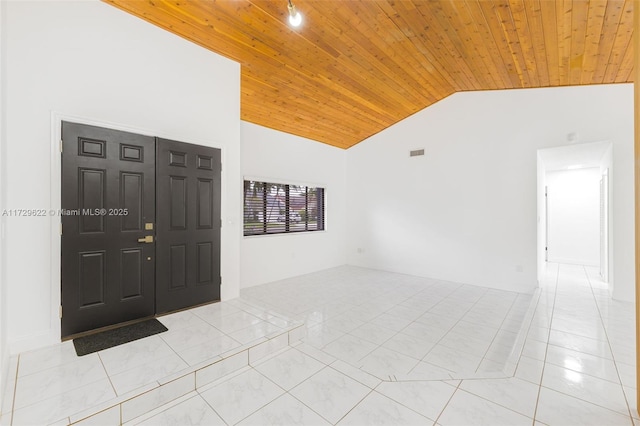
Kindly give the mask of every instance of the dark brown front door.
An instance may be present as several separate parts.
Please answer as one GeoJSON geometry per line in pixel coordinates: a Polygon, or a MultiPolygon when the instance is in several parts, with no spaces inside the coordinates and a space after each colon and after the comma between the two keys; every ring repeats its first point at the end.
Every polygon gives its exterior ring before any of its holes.
{"type": "Polygon", "coordinates": [[[221,159],[220,150],[212,148],[157,138],[157,235],[158,239],[157,258],[156,313],[162,313],[208,302],[220,300],[220,228],[221,224],[220,207],[220,193],[221,159]]]}
{"type": "Polygon", "coordinates": [[[131,320],[153,315],[155,307],[155,244],[138,241],[152,235],[154,231],[144,230],[155,223],[155,138],[92,126],[62,122],[63,149],[62,158],[62,251],[61,273],[62,283],[62,337],[131,320]]]}

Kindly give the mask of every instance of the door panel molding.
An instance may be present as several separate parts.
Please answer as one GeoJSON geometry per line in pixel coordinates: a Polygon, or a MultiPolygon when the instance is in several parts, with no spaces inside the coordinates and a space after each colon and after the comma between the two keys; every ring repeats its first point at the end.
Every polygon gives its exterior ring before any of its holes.
{"type": "Polygon", "coordinates": [[[97,305],[101,305],[105,303],[104,291],[106,276],[106,253],[104,250],[96,251],[82,252],[78,253],[78,258],[80,267],[79,282],[80,283],[79,302],[80,308],[82,309],[97,305]],[[93,262],[93,268],[88,267],[93,262]],[[95,271],[100,271],[96,275],[95,271]]]}
{"type": "Polygon", "coordinates": [[[139,173],[120,171],[120,191],[121,197],[120,204],[122,208],[127,209],[128,214],[120,217],[121,221],[121,231],[144,231],[144,222],[143,217],[145,216],[144,205],[137,201],[141,198],[139,195],[145,192],[143,175],[139,173]],[[131,192],[135,192],[138,196],[130,196],[131,192]],[[132,183],[131,179],[136,179],[132,183]]]}
{"type": "Polygon", "coordinates": [[[61,321],[61,336],[65,337],[150,316],[155,314],[155,245],[143,241],[152,231],[143,229],[141,223],[156,223],[155,158],[155,138],[134,133],[64,121],[62,125],[63,146],[62,159],[62,181],[61,201],[64,211],[74,213],[60,216],[62,224],[61,295],[63,314],[61,321]],[[92,152],[100,155],[89,156],[79,155],[74,148],[78,145],[85,146],[84,139],[105,141],[92,152]],[[138,147],[128,153],[140,162],[123,159],[123,146],[138,147]],[[81,263],[75,262],[75,255],[90,250],[100,250],[100,255],[83,255],[81,263]],[[133,208],[133,225],[125,226],[129,217],[127,204],[133,208]]]}
{"type": "Polygon", "coordinates": [[[140,248],[124,248],[120,250],[120,262],[122,266],[121,271],[120,278],[121,300],[125,300],[143,296],[144,292],[143,284],[144,276],[144,268],[140,267],[144,264],[143,250],[140,248]]]}
{"type": "Polygon", "coordinates": [[[157,239],[164,244],[158,244],[157,265],[156,313],[168,312],[208,302],[220,300],[221,236],[220,230],[221,218],[221,151],[215,148],[165,139],[156,138],[157,176],[157,239]]]}
{"type": "Polygon", "coordinates": [[[206,178],[197,178],[196,205],[196,229],[212,229],[214,222],[214,180],[206,178]]]}
{"type": "MultiPolygon", "coordinates": [[[[169,220],[169,228],[172,230],[187,230],[187,215],[186,206],[188,202],[187,179],[185,176],[169,176],[169,209],[170,213],[169,220]]],[[[181,164],[177,164],[178,167],[186,167],[181,164]]],[[[175,165],[171,163],[169,165],[175,165]]]]}
{"type": "MultiPolygon", "coordinates": [[[[203,139],[188,132],[184,133],[172,133],[156,128],[152,129],[134,124],[107,120],[93,116],[78,114],[73,114],[58,110],[52,110],[50,115],[49,136],[49,154],[50,160],[49,191],[50,195],[48,207],[50,212],[48,229],[49,251],[49,297],[50,301],[48,310],[49,328],[32,334],[12,343],[10,348],[12,352],[21,352],[61,342],[61,322],[59,317],[61,302],[61,238],[60,234],[61,226],[60,217],[57,213],[61,208],[61,164],[60,147],[62,122],[67,121],[83,124],[103,127],[145,135],[153,135],[174,140],[188,140],[193,143],[220,149],[223,161],[226,157],[227,148],[214,139],[203,139]]],[[[222,209],[228,208],[225,199],[227,191],[225,184],[227,178],[223,169],[221,177],[222,186],[222,209]]]]}

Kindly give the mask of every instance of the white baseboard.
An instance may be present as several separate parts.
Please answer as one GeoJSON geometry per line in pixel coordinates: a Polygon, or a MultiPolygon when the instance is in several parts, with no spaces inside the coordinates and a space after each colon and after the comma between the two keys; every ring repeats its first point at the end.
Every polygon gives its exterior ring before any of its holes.
{"type": "Polygon", "coordinates": [[[24,352],[60,343],[61,341],[60,337],[55,335],[53,331],[48,331],[17,339],[8,343],[10,355],[15,355],[24,352]]]}

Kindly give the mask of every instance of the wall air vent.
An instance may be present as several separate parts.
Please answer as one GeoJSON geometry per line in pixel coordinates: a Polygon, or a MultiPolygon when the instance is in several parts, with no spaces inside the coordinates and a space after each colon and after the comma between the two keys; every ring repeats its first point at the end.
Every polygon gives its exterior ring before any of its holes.
{"type": "Polygon", "coordinates": [[[414,150],[410,151],[410,157],[423,156],[425,153],[424,149],[417,149],[419,150],[414,150]]]}

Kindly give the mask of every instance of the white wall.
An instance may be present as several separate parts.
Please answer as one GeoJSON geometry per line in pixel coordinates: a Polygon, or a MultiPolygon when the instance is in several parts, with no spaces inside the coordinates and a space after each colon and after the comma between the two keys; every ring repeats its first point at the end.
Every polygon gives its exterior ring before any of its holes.
{"type": "Polygon", "coordinates": [[[566,263],[593,266],[600,266],[600,168],[586,168],[577,170],[553,171],[547,172],[548,204],[549,238],[548,237],[549,262],[566,263]]]}
{"type": "MultiPolygon", "coordinates": [[[[223,162],[222,299],[237,296],[239,289],[239,229],[241,183],[240,178],[240,75],[239,65],[99,1],[72,2],[58,1],[29,2],[9,1],[6,5],[3,26],[6,91],[4,124],[5,130],[7,191],[5,209],[47,209],[59,206],[59,154],[57,150],[59,117],[71,117],[149,134],[222,148],[223,162]]],[[[59,341],[59,237],[57,233],[58,218],[8,218],[7,235],[7,254],[8,338],[13,352],[59,341]]]]}
{"type": "Polygon", "coordinates": [[[308,273],[345,264],[346,228],[345,224],[346,214],[346,151],[327,145],[242,121],[242,173],[245,178],[324,187],[326,191],[326,230],[322,232],[314,232],[294,234],[242,237],[241,248],[241,287],[247,287],[308,273]]]}
{"type": "MultiPolygon", "coordinates": [[[[4,217],[0,214],[0,415],[4,406],[3,402],[5,388],[8,381],[9,353],[7,322],[8,315],[7,310],[8,306],[7,301],[7,282],[5,276],[5,258],[6,254],[5,239],[5,232],[6,222],[4,217]]],[[[6,117],[5,96],[6,90],[5,53],[5,30],[6,26],[5,17],[5,3],[0,1],[0,213],[4,210],[5,205],[6,181],[5,175],[6,169],[5,153],[6,147],[6,117]]]]}
{"type": "Polygon", "coordinates": [[[536,221],[536,149],[566,144],[567,134],[577,132],[582,140],[610,140],[613,144],[612,191],[615,257],[611,277],[615,281],[614,298],[633,301],[634,289],[633,198],[633,86],[629,84],[457,93],[391,127],[348,150],[348,259],[352,264],[504,289],[523,291],[536,286],[536,221]],[[409,158],[409,149],[425,148],[426,156],[409,158]]]}

